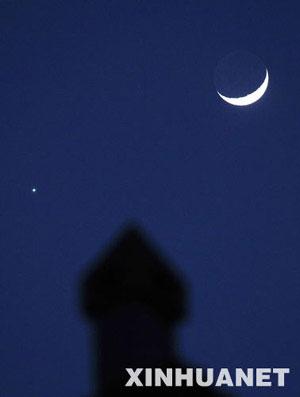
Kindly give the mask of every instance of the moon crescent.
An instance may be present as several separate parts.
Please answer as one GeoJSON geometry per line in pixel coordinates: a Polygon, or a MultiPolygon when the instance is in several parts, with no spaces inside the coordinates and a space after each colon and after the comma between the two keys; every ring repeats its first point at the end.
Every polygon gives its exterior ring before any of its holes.
{"type": "Polygon", "coordinates": [[[259,87],[253,92],[245,96],[241,97],[233,98],[227,97],[223,95],[219,92],[217,91],[218,95],[226,102],[232,105],[237,106],[246,106],[252,104],[256,102],[263,96],[266,91],[268,87],[269,81],[269,74],[267,68],[266,70],[266,75],[264,80],[260,87],[259,87]]]}

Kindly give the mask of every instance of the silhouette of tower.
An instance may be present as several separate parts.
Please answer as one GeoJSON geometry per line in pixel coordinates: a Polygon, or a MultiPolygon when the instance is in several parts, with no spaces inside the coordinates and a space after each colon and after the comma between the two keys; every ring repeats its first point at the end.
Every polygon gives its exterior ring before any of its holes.
{"type": "MultiPolygon", "coordinates": [[[[149,241],[138,228],[133,227],[126,229],[106,252],[94,262],[91,270],[84,279],[82,291],[82,302],[85,313],[92,323],[95,331],[95,380],[96,396],[116,396],[120,394],[126,394],[140,393],[144,395],[160,395],[172,392],[173,396],[183,396],[192,392],[191,388],[186,389],[144,388],[125,388],[125,384],[128,378],[125,368],[168,368],[181,367],[176,352],[176,345],[174,339],[174,326],[186,315],[186,293],[182,280],[175,272],[168,262],[149,241]]],[[[198,388],[193,390],[202,396],[210,396],[215,395],[206,389],[202,391],[198,388]]]]}

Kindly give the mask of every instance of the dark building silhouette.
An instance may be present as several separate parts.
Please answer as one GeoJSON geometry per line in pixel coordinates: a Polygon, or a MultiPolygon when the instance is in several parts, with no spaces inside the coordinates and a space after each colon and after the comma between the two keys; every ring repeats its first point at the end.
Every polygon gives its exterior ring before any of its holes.
{"type": "Polygon", "coordinates": [[[181,362],[176,352],[176,344],[174,338],[174,329],[178,322],[183,319],[187,311],[187,296],[183,281],[168,262],[148,240],[139,228],[131,227],[126,229],[109,249],[99,258],[95,261],[89,273],[85,276],[82,288],[82,302],[85,313],[91,322],[94,330],[95,356],[94,360],[95,395],[104,397],[122,394],[164,395],[183,396],[193,393],[202,396],[215,396],[219,395],[210,389],[198,387],[135,387],[126,388],[125,384],[129,377],[124,368],[169,368],[188,367],[181,362]]]}

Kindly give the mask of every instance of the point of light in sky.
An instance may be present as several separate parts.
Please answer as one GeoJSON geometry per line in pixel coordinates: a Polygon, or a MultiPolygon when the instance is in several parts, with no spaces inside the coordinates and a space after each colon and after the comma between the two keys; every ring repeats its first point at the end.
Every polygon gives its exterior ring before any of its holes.
{"type": "Polygon", "coordinates": [[[36,187],[34,187],[30,190],[32,190],[32,193],[36,193],[37,191],[36,187]]]}

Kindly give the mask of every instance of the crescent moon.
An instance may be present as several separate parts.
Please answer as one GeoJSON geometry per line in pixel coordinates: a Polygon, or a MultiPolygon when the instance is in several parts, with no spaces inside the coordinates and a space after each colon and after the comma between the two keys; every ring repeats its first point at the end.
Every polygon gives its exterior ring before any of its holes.
{"type": "Polygon", "coordinates": [[[237,106],[247,106],[256,102],[263,96],[267,89],[269,84],[269,74],[267,68],[266,71],[266,75],[264,80],[262,84],[253,92],[245,96],[241,97],[233,98],[227,97],[223,95],[219,92],[217,91],[218,95],[226,102],[232,105],[237,106]]]}

